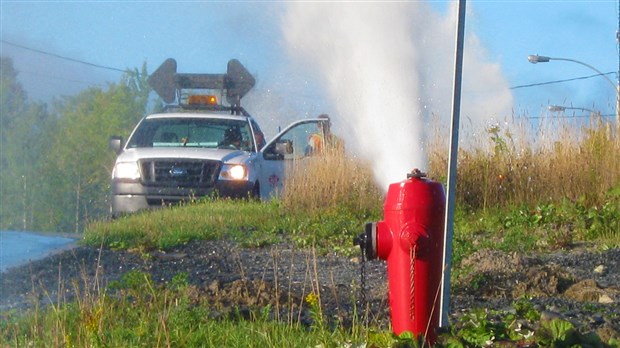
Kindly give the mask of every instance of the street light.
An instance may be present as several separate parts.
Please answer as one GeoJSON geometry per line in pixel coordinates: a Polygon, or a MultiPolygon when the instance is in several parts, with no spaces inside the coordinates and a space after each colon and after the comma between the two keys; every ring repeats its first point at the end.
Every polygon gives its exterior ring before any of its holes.
{"type": "Polygon", "coordinates": [[[554,58],[545,56],[533,55],[528,55],[528,61],[533,64],[549,62],[551,60],[558,60],[569,61],[577,63],[585,66],[595,71],[599,75],[607,80],[612,86],[613,90],[617,90],[616,84],[608,77],[605,74],[594,67],[586,63],[577,60],[566,58],[554,58]]]}
{"type": "Polygon", "coordinates": [[[547,109],[551,112],[564,112],[567,110],[578,110],[586,112],[590,112],[593,115],[600,115],[600,112],[591,109],[579,107],[571,107],[556,105],[549,105],[547,109]]]}
{"type": "Polygon", "coordinates": [[[616,110],[617,126],[620,130],[620,90],[619,86],[603,73],[594,67],[588,64],[574,59],[564,58],[557,58],[545,56],[535,55],[528,55],[528,61],[533,64],[540,63],[545,63],[554,60],[570,61],[587,67],[593,70],[599,75],[607,80],[611,85],[615,92],[616,96],[616,110]]]}
{"type": "Polygon", "coordinates": [[[576,110],[585,111],[593,113],[596,113],[596,111],[590,109],[578,107],[571,107],[556,105],[549,105],[548,108],[549,111],[554,112],[563,112],[567,110],[576,110]]]}

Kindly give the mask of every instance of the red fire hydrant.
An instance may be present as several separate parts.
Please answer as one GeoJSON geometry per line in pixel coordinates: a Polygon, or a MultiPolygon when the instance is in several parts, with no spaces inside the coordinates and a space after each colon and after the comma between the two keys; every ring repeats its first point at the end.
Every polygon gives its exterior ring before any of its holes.
{"type": "Polygon", "coordinates": [[[418,169],[407,175],[407,180],[397,183],[393,183],[389,187],[384,206],[384,220],[367,224],[364,232],[355,241],[360,247],[368,260],[379,258],[387,261],[387,267],[389,287],[389,299],[393,332],[398,335],[407,331],[412,333],[417,337],[422,334],[430,344],[435,342],[439,325],[441,280],[442,276],[442,262],[445,209],[445,195],[443,187],[440,183],[428,179],[418,169]]]}

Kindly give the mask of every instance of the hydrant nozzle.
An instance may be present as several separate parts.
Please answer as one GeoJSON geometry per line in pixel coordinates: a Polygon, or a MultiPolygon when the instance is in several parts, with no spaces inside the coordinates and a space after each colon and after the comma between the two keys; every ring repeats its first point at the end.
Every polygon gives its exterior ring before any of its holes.
{"type": "Polygon", "coordinates": [[[427,176],[427,174],[423,172],[416,168],[409,173],[407,173],[407,179],[414,178],[422,178],[427,176]]]}

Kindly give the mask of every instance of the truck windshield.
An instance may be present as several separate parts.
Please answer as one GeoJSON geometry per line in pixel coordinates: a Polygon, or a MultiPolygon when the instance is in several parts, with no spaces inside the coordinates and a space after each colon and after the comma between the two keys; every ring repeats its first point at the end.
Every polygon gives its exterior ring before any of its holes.
{"type": "Polygon", "coordinates": [[[254,143],[248,122],[240,120],[200,118],[156,118],[152,119],[146,119],[142,121],[128,142],[127,148],[156,147],[194,147],[236,149],[246,151],[254,151],[254,143]]]}

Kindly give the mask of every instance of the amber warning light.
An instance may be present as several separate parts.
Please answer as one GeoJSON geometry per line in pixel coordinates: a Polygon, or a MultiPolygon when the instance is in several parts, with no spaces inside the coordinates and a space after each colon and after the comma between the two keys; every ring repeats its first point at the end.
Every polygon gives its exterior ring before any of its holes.
{"type": "Polygon", "coordinates": [[[188,98],[187,103],[190,105],[217,105],[217,97],[213,95],[190,95],[188,98]]]}

